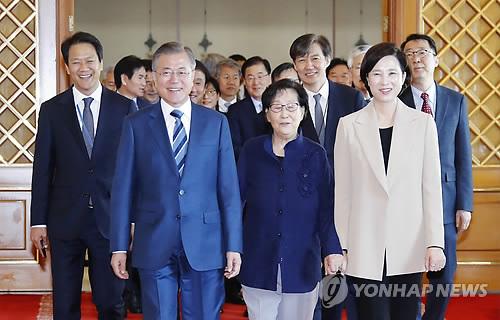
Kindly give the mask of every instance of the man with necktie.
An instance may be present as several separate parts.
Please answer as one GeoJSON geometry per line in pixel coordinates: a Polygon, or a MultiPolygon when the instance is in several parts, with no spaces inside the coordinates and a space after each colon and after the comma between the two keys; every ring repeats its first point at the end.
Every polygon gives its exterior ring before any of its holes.
{"type": "Polygon", "coordinates": [[[114,76],[117,92],[133,101],[136,108],[136,110],[140,109],[150,104],[148,101],[142,98],[145,94],[146,86],[146,71],[144,61],[134,55],[130,55],[123,58],[117,63],[114,69],[114,76]]]}
{"type": "Polygon", "coordinates": [[[32,178],[31,229],[31,241],[43,255],[49,239],[50,244],[53,291],[53,309],[54,319],[68,320],[80,319],[81,290],[86,251],[88,250],[89,272],[92,289],[92,299],[98,312],[98,319],[123,319],[123,307],[122,294],[125,282],[115,277],[109,263],[109,201],[117,151],[123,120],[132,110],[131,101],[103,87],[98,80],[102,69],[103,48],[98,39],[89,33],[79,32],[63,42],[61,48],[67,71],[74,85],[69,89],[42,104],[39,115],[32,178]]]}
{"type": "Polygon", "coordinates": [[[219,111],[223,113],[227,113],[230,105],[236,103],[238,98],[238,93],[240,85],[240,81],[242,74],[240,65],[235,61],[231,59],[224,59],[217,63],[216,68],[215,77],[218,81],[221,93],[218,104],[219,106],[219,111]]]}
{"type": "Polygon", "coordinates": [[[111,205],[111,264],[116,275],[122,279],[127,279],[126,263],[127,249],[130,242],[130,224],[135,221],[135,230],[133,238],[132,265],[140,271],[144,319],[176,319],[178,290],[179,285],[183,319],[220,319],[219,312],[224,300],[224,287],[223,276],[231,278],[237,275],[241,264],[242,238],[242,217],[237,175],[228,123],[225,116],[215,111],[192,103],[189,97],[193,83],[195,61],[192,51],[181,43],[170,42],[161,46],[155,53],[153,59],[153,69],[158,92],[161,98],[159,102],[136,112],[125,120],[118,153],[116,169],[120,174],[114,177],[111,205]]]}
{"type": "Polygon", "coordinates": [[[469,227],[473,205],[472,162],[470,134],[467,108],[465,96],[455,91],[439,85],[434,80],[434,71],[438,64],[437,50],[435,41],[427,35],[419,34],[412,34],[401,44],[401,48],[408,58],[412,71],[412,85],[401,93],[400,99],[407,105],[432,115],[435,120],[437,128],[440,153],[445,241],[444,251],[446,258],[446,265],[440,272],[427,272],[427,277],[433,289],[427,296],[425,311],[422,319],[444,319],[450,295],[436,295],[438,285],[445,289],[453,286],[453,280],[457,265],[457,259],[456,250],[458,233],[465,231],[469,227]]]}

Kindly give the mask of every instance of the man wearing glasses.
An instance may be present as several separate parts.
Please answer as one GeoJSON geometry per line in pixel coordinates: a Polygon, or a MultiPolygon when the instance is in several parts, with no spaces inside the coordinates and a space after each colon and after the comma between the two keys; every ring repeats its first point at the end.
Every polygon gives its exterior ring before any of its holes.
{"type": "Polygon", "coordinates": [[[193,83],[195,61],[192,51],[181,43],[170,42],[161,46],[155,53],[153,59],[153,69],[160,102],[139,111],[125,120],[118,153],[116,170],[111,199],[111,263],[116,276],[125,280],[128,276],[125,266],[126,252],[130,242],[130,224],[135,221],[135,231],[133,236],[132,265],[139,270],[143,300],[143,319],[176,319],[178,290],[179,284],[183,319],[219,319],[224,296],[223,276],[233,279],[240,271],[242,245],[242,217],[237,174],[226,116],[193,103],[189,98],[193,83]]]}
{"type": "Polygon", "coordinates": [[[251,138],[261,135],[266,134],[269,130],[266,124],[267,122],[262,111],[263,109],[261,100],[263,91],[271,84],[271,69],[269,61],[258,56],[254,56],[245,61],[242,66],[242,72],[244,79],[244,84],[247,90],[249,96],[242,100],[230,106],[227,116],[230,128],[234,151],[237,160],[240,151],[246,141],[251,138]]]}
{"type": "Polygon", "coordinates": [[[423,319],[444,319],[450,295],[436,294],[439,285],[445,289],[452,286],[457,264],[456,248],[457,244],[457,234],[464,231],[469,227],[473,205],[472,167],[471,148],[468,114],[465,96],[457,92],[439,85],[434,80],[434,71],[438,64],[437,50],[435,41],[427,35],[419,34],[412,34],[402,43],[401,48],[407,57],[412,71],[412,84],[400,94],[400,99],[407,105],[432,115],[435,120],[437,128],[440,153],[445,240],[444,252],[446,257],[446,265],[440,272],[427,272],[427,277],[433,290],[428,293],[423,319]]]}

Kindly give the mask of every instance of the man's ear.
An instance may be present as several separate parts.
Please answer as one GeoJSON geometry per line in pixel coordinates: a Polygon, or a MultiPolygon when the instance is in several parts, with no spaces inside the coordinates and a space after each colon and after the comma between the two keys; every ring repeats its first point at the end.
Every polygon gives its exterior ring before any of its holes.
{"type": "Polygon", "coordinates": [[[125,74],[121,74],[120,76],[122,84],[123,85],[127,85],[127,81],[129,81],[129,79],[127,75],[125,74]]]}

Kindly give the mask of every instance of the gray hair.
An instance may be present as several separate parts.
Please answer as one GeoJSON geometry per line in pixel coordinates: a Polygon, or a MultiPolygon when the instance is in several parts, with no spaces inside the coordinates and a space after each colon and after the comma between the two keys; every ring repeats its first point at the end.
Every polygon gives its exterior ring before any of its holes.
{"type": "Polygon", "coordinates": [[[203,61],[202,61],[208,70],[211,76],[215,77],[216,69],[216,65],[221,61],[225,59],[226,59],[223,55],[216,53],[209,53],[203,61]]]}
{"type": "Polygon", "coordinates": [[[189,57],[191,69],[194,70],[196,65],[196,63],[193,52],[190,48],[185,46],[181,43],[177,42],[167,42],[159,47],[155,52],[153,57],[152,64],[152,68],[154,72],[156,69],[159,57],[163,55],[170,55],[177,54],[185,52],[189,57]]]}
{"type": "Polygon", "coordinates": [[[353,59],[358,56],[363,55],[373,46],[367,44],[365,45],[360,45],[353,48],[350,53],[349,56],[347,63],[350,70],[352,67],[353,59]]]}
{"type": "Polygon", "coordinates": [[[219,61],[216,66],[215,78],[218,79],[220,75],[221,71],[223,67],[228,67],[236,69],[238,71],[240,78],[242,75],[241,68],[239,64],[235,61],[232,59],[228,59],[230,58],[219,61]]]}

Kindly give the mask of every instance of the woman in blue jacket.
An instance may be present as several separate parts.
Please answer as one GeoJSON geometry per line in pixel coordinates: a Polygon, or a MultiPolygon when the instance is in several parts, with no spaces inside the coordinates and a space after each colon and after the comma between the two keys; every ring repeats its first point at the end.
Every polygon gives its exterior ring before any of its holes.
{"type": "Polygon", "coordinates": [[[295,82],[285,79],[272,84],[263,94],[262,101],[267,120],[271,123],[273,134],[257,137],[246,142],[239,157],[238,167],[241,195],[246,211],[243,223],[243,248],[244,255],[240,275],[240,280],[243,286],[243,295],[248,308],[250,319],[312,319],[313,311],[318,299],[321,276],[321,262],[323,261],[326,274],[333,274],[341,269],[342,263],[341,247],[333,224],[333,179],[325,151],[322,146],[302,136],[299,125],[306,115],[308,107],[308,96],[304,89],[295,82]]]}

